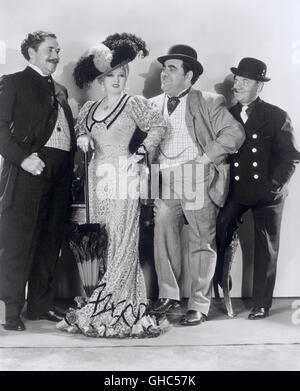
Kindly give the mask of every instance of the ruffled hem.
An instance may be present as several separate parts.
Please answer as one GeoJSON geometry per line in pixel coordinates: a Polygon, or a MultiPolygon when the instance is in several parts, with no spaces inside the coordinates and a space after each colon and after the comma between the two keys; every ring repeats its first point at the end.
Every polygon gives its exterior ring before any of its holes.
{"type": "Polygon", "coordinates": [[[132,326],[121,332],[114,327],[110,327],[103,324],[98,326],[92,325],[91,324],[87,327],[80,327],[76,324],[76,320],[71,317],[75,315],[74,312],[69,314],[63,320],[56,324],[56,328],[60,330],[75,334],[83,334],[88,337],[101,338],[150,338],[157,337],[169,330],[171,326],[169,322],[166,317],[160,318],[159,319],[149,315],[144,316],[132,326]],[[71,323],[73,320],[73,324],[71,323]]]}

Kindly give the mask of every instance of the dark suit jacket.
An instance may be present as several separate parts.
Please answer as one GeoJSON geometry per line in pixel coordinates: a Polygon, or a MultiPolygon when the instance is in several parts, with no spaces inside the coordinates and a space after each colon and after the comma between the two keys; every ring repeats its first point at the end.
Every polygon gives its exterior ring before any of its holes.
{"type": "Polygon", "coordinates": [[[286,112],[275,106],[267,103],[258,98],[250,115],[246,123],[242,123],[240,116],[240,107],[238,104],[232,107],[230,110],[234,117],[243,124],[247,139],[239,150],[237,154],[230,156],[231,166],[231,172],[232,196],[240,203],[247,205],[251,205],[260,202],[270,202],[287,195],[287,184],[295,170],[296,165],[300,160],[300,154],[296,147],[290,118],[286,112]]]}
{"type": "Polygon", "coordinates": [[[21,168],[20,165],[24,159],[34,152],[38,152],[41,147],[45,145],[52,133],[57,119],[57,107],[55,107],[53,95],[55,94],[56,98],[61,105],[65,114],[69,125],[71,136],[71,152],[75,151],[76,145],[72,113],[67,101],[67,90],[61,85],[54,81],[54,86],[46,80],[30,67],[28,67],[23,71],[1,77],[0,82],[0,153],[4,159],[0,173],[0,212],[9,206],[12,198],[14,185],[18,173],[21,168]]]}

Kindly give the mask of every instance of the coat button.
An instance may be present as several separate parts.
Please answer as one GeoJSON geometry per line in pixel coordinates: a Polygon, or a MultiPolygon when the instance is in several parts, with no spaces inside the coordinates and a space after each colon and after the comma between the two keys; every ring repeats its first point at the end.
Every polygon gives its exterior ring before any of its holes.
{"type": "Polygon", "coordinates": [[[252,137],[253,139],[257,139],[258,135],[257,134],[253,134],[252,137]]]}
{"type": "Polygon", "coordinates": [[[252,152],[255,153],[257,152],[257,148],[252,148],[252,152]]]}
{"type": "Polygon", "coordinates": [[[254,177],[254,179],[258,179],[259,177],[260,176],[256,174],[252,177],[254,177]]]}
{"type": "Polygon", "coordinates": [[[235,167],[239,167],[239,163],[237,162],[235,162],[234,165],[235,167]]]}
{"type": "Polygon", "coordinates": [[[240,178],[239,176],[235,176],[234,178],[237,182],[240,178]]]}
{"type": "Polygon", "coordinates": [[[256,166],[257,168],[258,164],[257,162],[253,162],[252,164],[255,168],[256,166]]]}

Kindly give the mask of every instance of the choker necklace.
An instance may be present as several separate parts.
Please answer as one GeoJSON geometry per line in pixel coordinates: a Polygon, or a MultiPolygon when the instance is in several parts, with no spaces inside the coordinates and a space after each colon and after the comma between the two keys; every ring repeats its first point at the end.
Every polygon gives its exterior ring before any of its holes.
{"type": "MultiPolygon", "coordinates": [[[[103,105],[103,110],[107,110],[112,107],[117,103],[115,102],[118,102],[122,96],[121,94],[112,104],[109,104],[107,103],[103,105]]],[[[106,101],[107,99],[105,96],[104,100],[106,101]]]]}

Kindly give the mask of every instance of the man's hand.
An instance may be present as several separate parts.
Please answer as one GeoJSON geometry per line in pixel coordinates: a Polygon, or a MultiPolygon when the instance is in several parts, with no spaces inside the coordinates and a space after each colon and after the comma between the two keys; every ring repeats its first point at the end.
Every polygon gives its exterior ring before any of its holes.
{"type": "Polygon", "coordinates": [[[22,169],[29,173],[30,173],[35,176],[40,175],[43,171],[45,167],[45,163],[38,157],[37,153],[32,153],[31,155],[24,159],[22,163],[21,164],[22,169]]]}
{"type": "Polygon", "coordinates": [[[145,157],[142,155],[138,155],[134,154],[130,156],[127,161],[127,172],[129,176],[135,176],[139,174],[140,170],[140,165],[138,164],[137,163],[145,157]]]}

